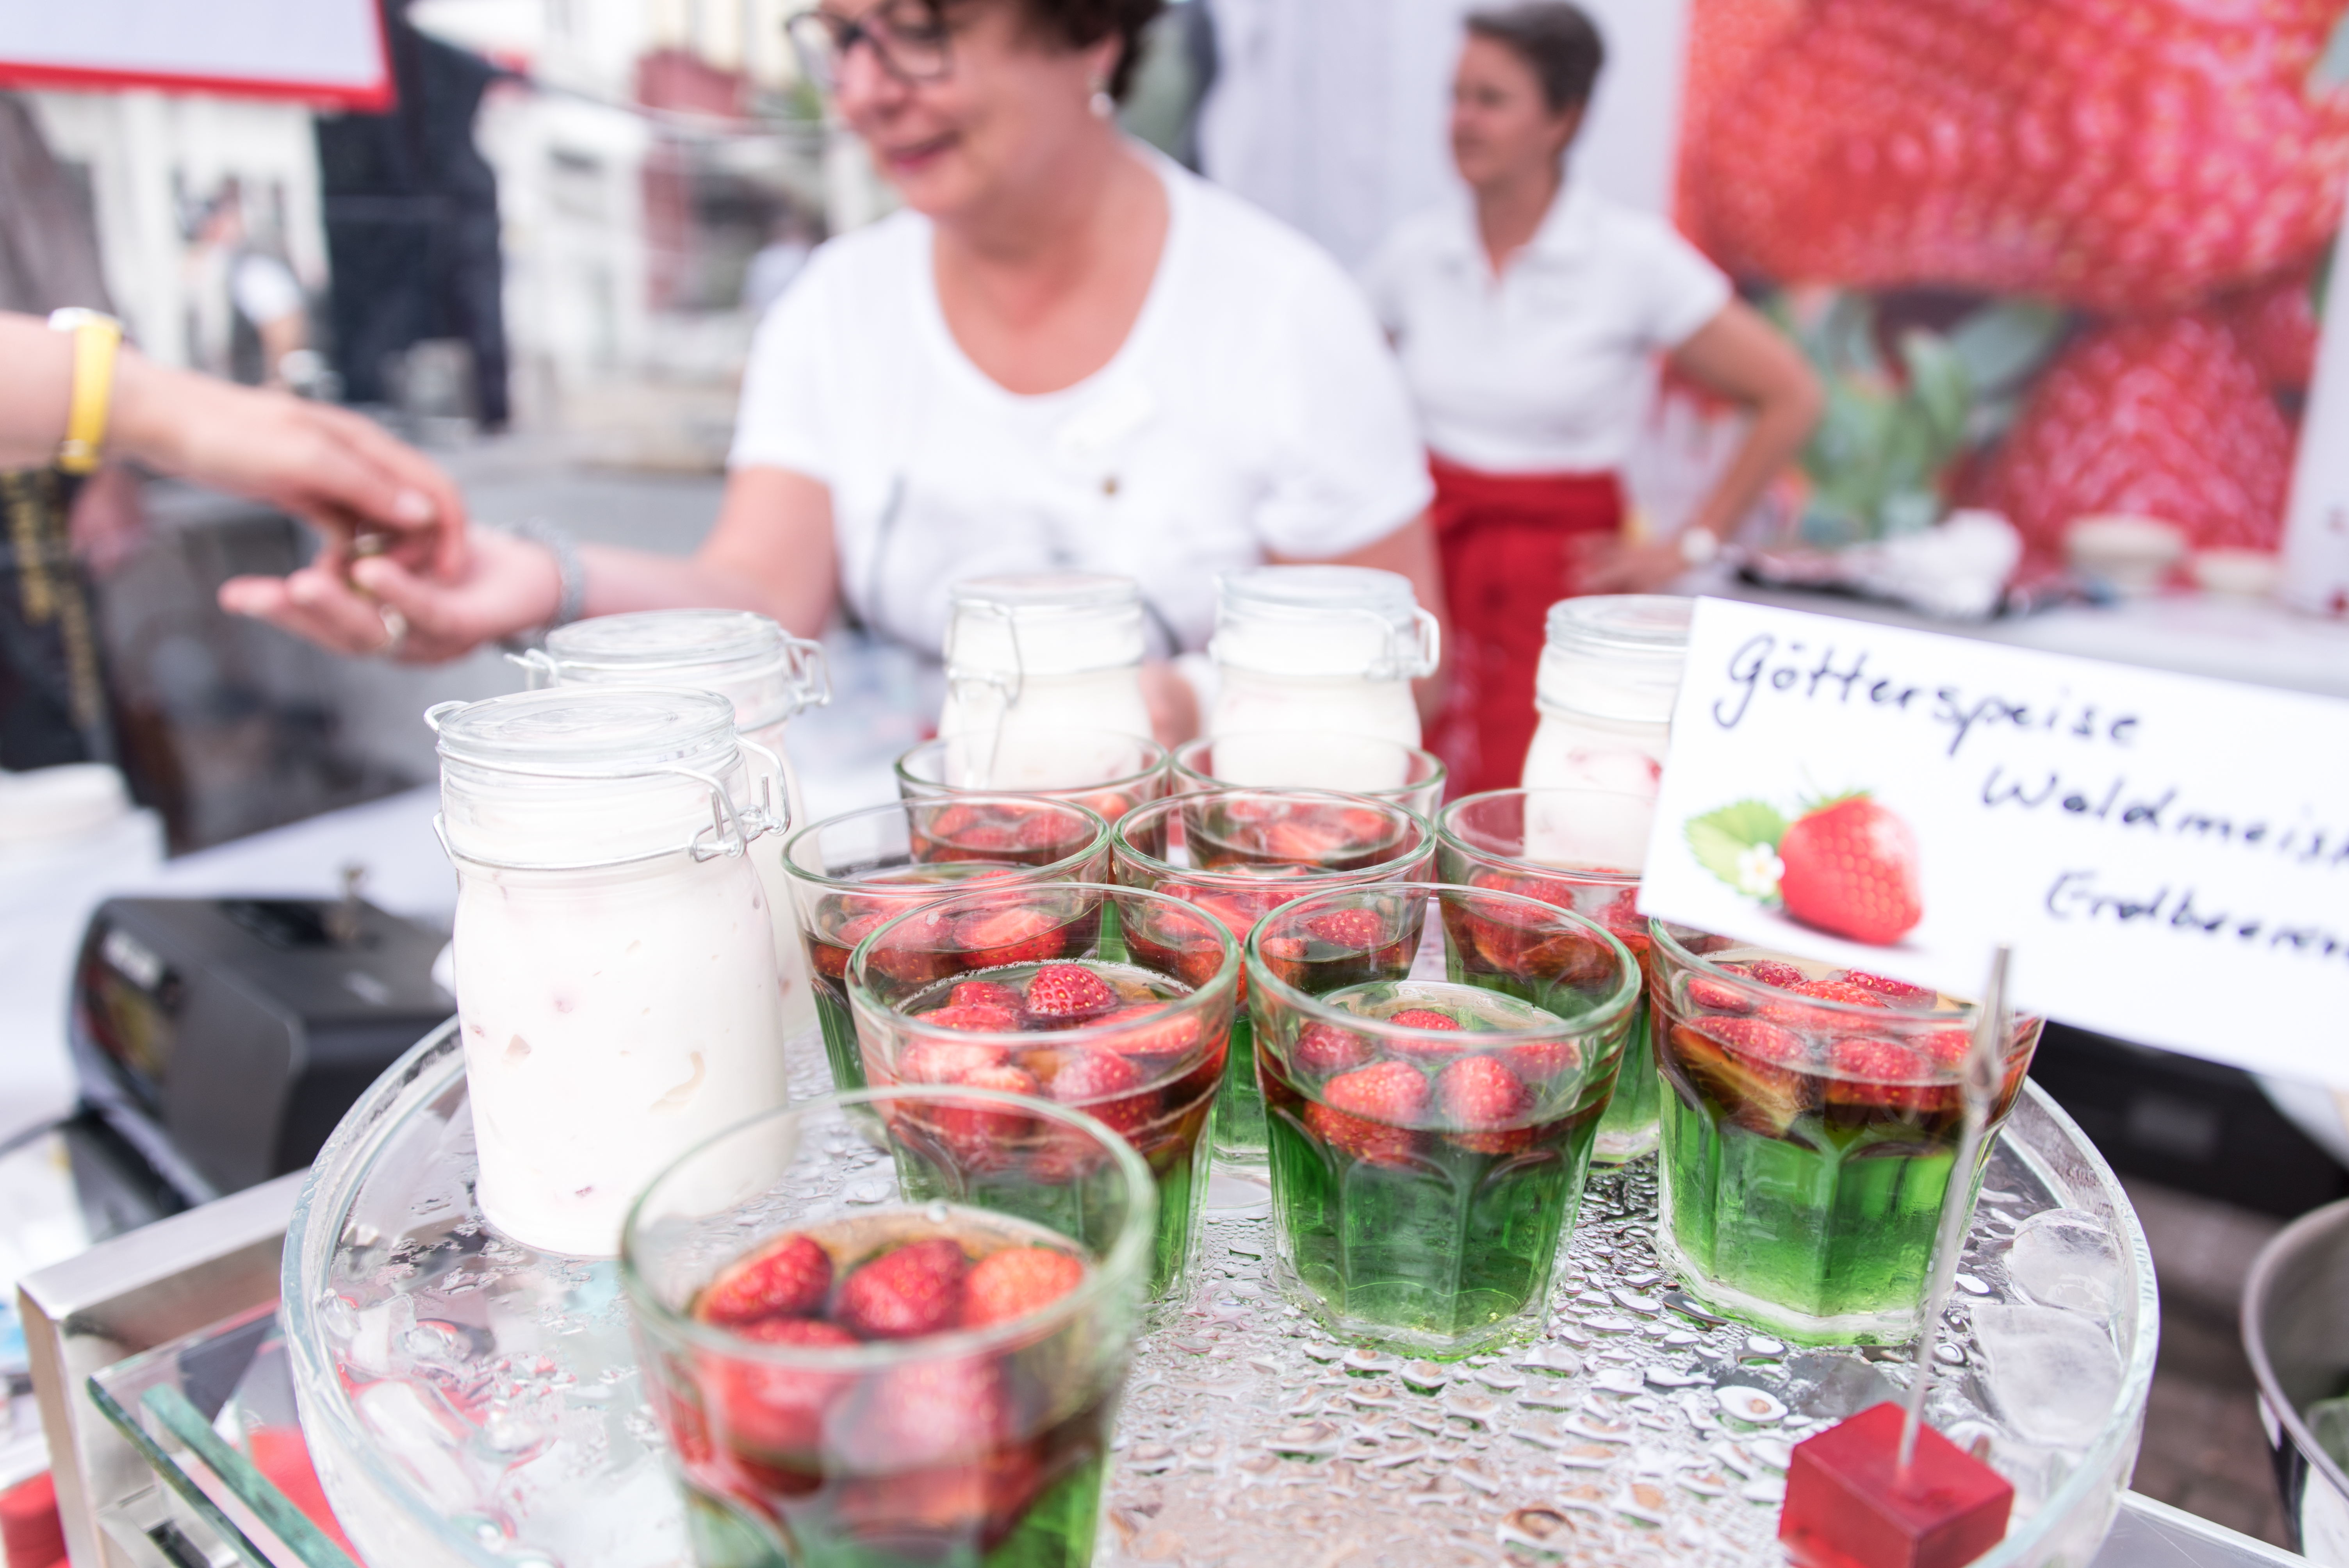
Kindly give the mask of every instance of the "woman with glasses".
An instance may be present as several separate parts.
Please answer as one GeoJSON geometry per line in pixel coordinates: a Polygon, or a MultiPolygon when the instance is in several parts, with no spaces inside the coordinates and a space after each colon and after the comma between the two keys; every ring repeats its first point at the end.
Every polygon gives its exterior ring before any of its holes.
{"type": "Polygon", "coordinates": [[[1451,146],[1470,201],[1406,222],[1371,259],[1364,281],[1405,368],[1438,487],[1433,514],[1454,633],[1445,707],[1431,737],[1462,793],[1516,784],[1536,723],[1534,687],[1548,603],[1577,593],[1651,592],[1712,557],[1762,490],[1803,445],[1820,408],[1820,389],[1804,360],[1759,315],[1735,299],[1729,280],[1661,220],[1618,206],[1564,171],[1604,57],[1601,38],[1586,15],[1559,0],[1471,14],[1454,78],[1451,146]],[[1619,476],[1647,401],[1649,366],[1660,354],[1682,375],[1748,408],[1754,417],[1742,446],[1676,538],[1649,544],[1621,541],[1624,501],[1619,476]]]}
{"type": "MultiPolygon", "coordinates": [[[[790,23],[792,39],[905,203],[902,211],[823,245],[760,327],[746,376],[726,498],[716,528],[694,557],[682,561],[475,531],[466,569],[436,580],[380,556],[333,569],[228,583],[222,603],[356,654],[385,649],[383,605],[405,620],[404,659],[440,659],[575,615],[688,604],[749,607],[813,635],[843,594],[865,624],[926,650],[939,648],[953,582],[978,574],[1060,569],[1118,572],[1139,581],[1168,652],[1199,648],[1212,628],[1216,573],[1271,561],[1342,561],[1405,572],[1431,607],[1442,601],[1423,511],[1430,491],[1400,376],[1355,286],[1307,241],[1122,136],[1112,113],[1158,0],[824,0],[790,23]]],[[[1164,735],[1179,738],[1197,725],[1190,689],[1158,665],[1152,688],[1164,735]]]]}

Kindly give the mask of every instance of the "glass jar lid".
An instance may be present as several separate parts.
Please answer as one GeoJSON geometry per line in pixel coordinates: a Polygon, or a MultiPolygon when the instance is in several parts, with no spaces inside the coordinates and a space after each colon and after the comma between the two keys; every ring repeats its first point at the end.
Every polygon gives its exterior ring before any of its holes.
{"type": "Polygon", "coordinates": [[[544,652],[524,661],[548,685],[642,686],[651,684],[690,686],[716,691],[733,702],[738,723],[746,730],[762,727],[830,697],[821,646],[790,635],[772,619],[751,612],[720,609],[680,609],[595,616],[550,632],[544,652]]]}
{"type": "Polygon", "coordinates": [[[950,678],[1076,674],[1139,665],[1145,654],[1143,605],[1139,586],[1132,578],[1106,573],[1061,573],[978,577],[959,581],[951,588],[952,612],[944,651],[950,678]]]}
{"type": "Polygon", "coordinates": [[[1218,576],[1218,624],[1209,652],[1224,666],[1268,674],[1385,679],[1418,678],[1433,673],[1439,655],[1437,624],[1432,614],[1418,606],[1410,579],[1389,571],[1342,565],[1276,565],[1218,576]]]}
{"type": "Polygon", "coordinates": [[[1547,611],[1546,645],[1537,673],[1537,697],[1538,706],[1631,723],[1668,724],[1681,683],[1694,601],[1684,596],[1651,595],[1588,595],[1558,601],[1547,611]]]}
{"type": "Polygon", "coordinates": [[[557,778],[596,779],[625,778],[682,768],[713,774],[732,766],[736,753],[734,709],[725,698],[711,691],[666,686],[597,687],[559,686],[463,704],[442,704],[426,715],[438,734],[438,749],[442,760],[490,770],[557,778]]]}

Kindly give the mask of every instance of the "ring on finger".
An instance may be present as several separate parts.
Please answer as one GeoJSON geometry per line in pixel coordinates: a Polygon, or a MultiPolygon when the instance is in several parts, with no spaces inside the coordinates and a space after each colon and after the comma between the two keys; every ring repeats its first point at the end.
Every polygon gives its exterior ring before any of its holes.
{"type": "Polygon", "coordinates": [[[378,604],[377,608],[385,634],[384,641],[375,651],[375,656],[387,659],[396,657],[407,640],[410,630],[409,623],[402,612],[390,604],[378,604]]]}

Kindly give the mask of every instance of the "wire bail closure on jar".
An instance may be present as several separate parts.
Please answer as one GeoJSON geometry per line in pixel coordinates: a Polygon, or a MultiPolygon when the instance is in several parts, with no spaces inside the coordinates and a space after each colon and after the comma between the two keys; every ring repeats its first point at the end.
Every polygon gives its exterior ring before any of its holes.
{"type": "MultiPolygon", "coordinates": [[[[612,770],[547,770],[472,761],[467,765],[511,777],[563,782],[626,781],[658,775],[684,778],[703,785],[709,792],[711,821],[677,847],[605,860],[554,864],[501,861],[454,850],[448,836],[444,812],[436,812],[431,820],[435,834],[449,859],[496,870],[527,872],[601,870],[645,862],[683,851],[698,862],[742,857],[750,843],[769,833],[787,833],[792,825],[787,799],[778,818],[771,780],[781,772],[781,759],[771,748],[736,734],[735,746],[755,752],[769,762],[772,770],[761,778],[760,803],[738,807],[722,780],[702,770],[668,762],[612,770]]],[[[427,726],[439,735],[442,719],[450,713],[473,705],[462,699],[431,705],[423,715],[427,726]]]]}

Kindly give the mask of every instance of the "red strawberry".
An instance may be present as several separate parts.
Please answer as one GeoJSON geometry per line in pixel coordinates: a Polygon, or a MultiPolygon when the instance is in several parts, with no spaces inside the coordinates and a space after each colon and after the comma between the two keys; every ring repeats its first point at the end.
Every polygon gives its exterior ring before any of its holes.
{"type": "Polygon", "coordinates": [[[1199,1041],[1200,1021],[1195,1014],[1170,1015],[1167,1003],[1143,1003],[1124,1006],[1091,1021],[1094,1026],[1131,1026],[1115,1034],[1101,1037],[1099,1047],[1135,1059],[1155,1072],[1167,1061],[1193,1050],[1199,1041]]]}
{"type": "Polygon", "coordinates": [[[2262,370],[2220,313],[2208,311],[2102,325],[2074,339],[2037,381],[2023,411],[1968,490],[1971,501],[2005,513],[2039,559],[2061,561],[2064,530],[2075,520],[2101,512],[2147,516],[2179,526],[2197,548],[2276,549],[2280,541],[2293,459],[2294,435],[2270,394],[2262,370]]]}
{"type": "Polygon", "coordinates": [[[1508,1047],[1501,1052],[1501,1057],[1519,1078],[1529,1082],[1545,1080],[1580,1067],[1581,1057],[1578,1046],[1571,1040],[1556,1039],[1533,1042],[1508,1047]]]}
{"type": "Polygon", "coordinates": [[[819,1309],[833,1283],[833,1264],[829,1253],[811,1237],[795,1233],[778,1238],[725,1269],[697,1298],[692,1312],[704,1322],[737,1327],[764,1318],[802,1317],[819,1309]]]}
{"type": "Polygon", "coordinates": [[[1435,1096],[1443,1116],[1454,1129],[1470,1131],[1488,1131],[1501,1129],[1523,1117],[1532,1105],[1532,1096],[1516,1074],[1500,1062],[1484,1056],[1457,1060],[1444,1068],[1435,1080],[1435,1096]]]}
{"type": "Polygon", "coordinates": [[[1961,1027],[1931,1032],[1912,1042],[1936,1067],[1944,1070],[1955,1070],[1961,1068],[1971,1048],[1971,1032],[1961,1027]]]}
{"type": "Polygon", "coordinates": [[[1844,984],[1863,988],[1898,1004],[1929,1006],[1938,997],[1936,991],[1863,971],[1845,970],[1834,977],[1844,984]]]}
{"type": "Polygon", "coordinates": [[[1106,1049],[1085,1049],[1068,1053],[1048,1088],[1050,1098],[1059,1103],[1081,1108],[1128,1140],[1148,1122],[1155,1109],[1155,1096],[1139,1093],[1147,1078],[1143,1070],[1122,1056],[1106,1049]]]}
{"type": "MultiPolygon", "coordinates": [[[[1017,1109],[970,1100],[942,1097],[938,1104],[923,1111],[926,1121],[967,1170],[986,1171],[1000,1168],[1033,1132],[1034,1119],[1017,1109]]],[[[1042,1092],[1036,1078],[1021,1068],[1007,1064],[965,1070],[956,1081],[963,1086],[1035,1097],[1042,1092]]]]}
{"type": "Polygon", "coordinates": [[[1010,1388],[1000,1364],[989,1357],[915,1359],[866,1381],[838,1421],[840,1457],[849,1468],[870,1472],[897,1473],[926,1469],[950,1460],[978,1461],[1010,1436],[1014,1414],[1010,1388]]]}
{"type": "Polygon", "coordinates": [[[1427,1078],[1416,1068],[1402,1062],[1386,1061],[1339,1076],[1324,1086],[1322,1098],[1336,1109],[1356,1117],[1392,1126],[1411,1126],[1426,1113],[1430,1097],[1427,1078]]]}
{"type": "Polygon", "coordinates": [[[1815,1102],[1815,1084],[1797,1066],[1806,1056],[1800,1036],[1758,1018],[1709,1016],[1673,1026],[1669,1036],[1671,1053],[1687,1070],[1706,1082],[1726,1105],[1732,1120],[1767,1136],[1782,1136],[1796,1116],[1815,1102]]]}
{"type": "Polygon", "coordinates": [[[1028,985],[1024,1006],[1030,1016],[1054,1025],[1081,1023],[1118,1007],[1120,996],[1097,973],[1073,964],[1050,964],[1038,970],[1028,985]]]}
{"type": "Polygon", "coordinates": [[[950,1005],[957,1006],[981,1006],[999,1009],[1009,1013],[1017,1013],[1023,1004],[1019,994],[1008,985],[989,981],[967,981],[955,985],[950,995],[950,1005]]]}
{"type": "Polygon", "coordinates": [[[1307,1131],[1334,1150],[1375,1164],[1395,1166],[1407,1165],[1417,1153],[1421,1135],[1406,1129],[1392,1127],[1347,1114],[1325,1104],[1316,1102],[1306,1105],[1303,1119],[1307,1131]]]}
{"type": "Polygon", "coordinates": [[[1687,996],[1691,1006],[1714,1012],[1746,1014],[1755,1011],[1756,1003],[1747,993],[1733,985],[1702,975],[1690,976],[1687,985],[1687,996]]]}
{"type": "Polygon", "coordinates": [[[1806,983],[1810,977],[1805,971],[1791,964],[1767,959],[1724,966],[1750,975],[1762,984],[1782,988],[1789,988],[1806,983]]]}
{"type": "Polygon", "coordinates": [[[1446,918],[1456,942],[1464,926],[1468,942],[1487,966],[1511,975],[1578,984],[1593,982],[1608,972],[1614,961],[1611,951],[1599,940],[1580,931],[1557,929],[1552,915],[1492,900],[1464,910],[1446,909],[1446,918]]]}
{"type": "Polygon", "coordinates": [[[1692,192],[1704,232],[1733,272],[1874,287],[1927,284],[2046,297],[2103,312],[2142,313],[2178,307],[2307,258],[2339,228],[2349,159],[2349,101],[2313,72],[2340,10],[2331,0],[2152,0],[2125,7],[2098,0],[1816,0],[1706,121],[1692,192]]]}
{"type": "Polygon", "coordinates": [[[1317,1075],[1329,1075],[1361,1067],[1371,1059],[1372,1050],[1362,1035],[1325,1023],[1315,1022],[1303,1028],[1291,1049],[1291,1058],[1299,1068],[1317,1075]]]}
{"type": "Polygon", "coordinates": [[[974,968],[989,968],[1010,964],[1032,962],[1057,957],[1064,944],[1064,933],[1051,916],[1038,908],[1008,907],[965,913],[955,921],[954,940],[966,953],[966,965],[974,968]]]}
{"type": "Polygon", "coordinates": [[[812,956],[817,970],[829,979],[843,980],[854,946],[889,918],[886,913],[869,913],[850,916],[833,928],[828,942],[811,943],[812,956]]]}
{"type": "MultiPolygon", "coordinates": [[[[717,1390],[714,1416],[720,1441],[752,1453],[811,1453],[821,1447],[826,1413],[857,1380],[855,1374],[766,1364],[750,1357],[709,1356],[704,1358],[705,1376],[717,1390]]],[[[852,1334],[832,1324],[809,1317],[770,1318],[739,1329],[743,1337],[761,1343],[819,1350],[854,1347],[859,1342],[852,1334]]]]}
{"type": "Polygon", "coordinates": [[[1533,1146],[1538,1130],[1531,1127],[1516,1127],[1479,1132],[1451,1132],[1444,1135],[1447,1142],[1472,1152],[1495,1156],[1506,1156],[1520,1152],[1533,1146]]]}
{"type": "Polygon", "coordinates": [[[1481,869],[1470,877],[1469,885],[1540,901],[1569,911],[1576,905],[1576,889],[1573,883],[1559,879],[1529,873],[1481,869]]]}
{"type": "Polygon", "coordinates": [[[944,1237],[905,1243],[858,1265],[843,1282],[833,1316],[841,1326],[863,1339],[904,1339],[942,1332],[954,1326],[960,1316],[968,1260],[958,1243],[944,1237]]]}
{"type": "Polygon", "coordinates": [[[1796,920],[1836,935],[1878,946],[1895,942],[1917,924],[1922,914],[1916,837],[1905,822],[1863,793],[1833,801],[1801,817],[1787,829],[1776,851],[1784,865],[1779,892],[1787,913],[1796,920]]]}
{"type": "Polygon", "coordinates": [[[1084,1279],[1085,1267],[1081,1261],[1065,1252],[1045,1247],[1015,1247],[994,1253],[974,1265],[966,1280],[961,1326],[975,1329],[1037,1311],[1065,1295],[1084,1279]]]}
{"type": "Polygon", "coordinates": [[[1112,824],[1116,823],[1133,806],[1133,801],[1127,795],[1115,791],[1099,791],[1076,798],[1076,802],[1095,811],[1112,824]]]}
{"type": "Polygon", "coordinates": [[[899,1060],[897,1076],[901,1082],[946,1084],[965,1081],[970,1073],[1000,1067],[1009,1062],[1009,1053],[1004,1047],[926,1039],[913,1043],[899,1060]]]}
{"type": "Polygon", "coordinates": [[[1760,1008],[1758,1016],[1787,1028],[1830,1032],[1857,1026],[1847,1016],[1832,1008],[1809,1006],[1792,998],[1798,995],[1877,1010],[1889,1009],[1889,1005],[1880,995],[1863,987],[1837,981],[1808,980],[1784,989],[1790,995],[1767,1000],[1760,1008]]]}
{"type": "Polygon", "coordinates": [[[1955,1084],[1934,1084],[1934,1070],[1923,1056],[1899,1042],[1869,1037],[1848,1037],[1833,1043],[1827,1055],[1833,1075],[1826,1080],[1825,1094],[1829,1103],[1934,1112],[1955,1109],[1959,1094],[1955,1084]]]}
{"type": "MultiPolygon", "coordinates": [[[[873,969],[902,985],[917,985],[944,976],[957,966],[942,951],[951,938],[951,927],[947,916],[935,909],[913,913],[885,938],[869,958],[873,969]]],[[[893,919],[903,911],[891,909],[880,917],[884,920],[893,919]]]]}
{"type": "Polygon", "coordinates": [[[1399,1026],[1414,1028],[1450,1031],[1460,1031],[1463,1026],[1455,1018],[1424,1008],[1409,1008],[1392,1015],[1388,1021],[1399,1026]]]}
{"type": "Polygon", "coordinates": [[[1352,848],[1336,820],[1317,812],[1292,816],[1266,829],[1262,836],[1263,852],[1274,859],[1295,863],[1314,865],[1352,848]]]}
{"type": "Polygon", "coordinates": [[[1327,912],[1305,920],[1305,929],[1314,937],[1330,945],[1350,951],[1367,952],[1381,946],[1389,940],[1384,922],[1372,911],[1365,908],[1351,908],[1327,912]]]}
{"type": "Polygon", "coordinates": [[[1009,1009],[985,1005],[957,1004],[913,1016],[920,1022],[933,1027],[971,1032],[1017,1032],[1020,1026],[1017,1016],[1009,1009]]]}

